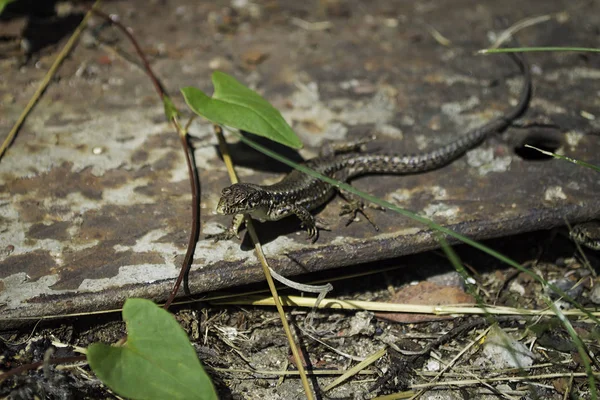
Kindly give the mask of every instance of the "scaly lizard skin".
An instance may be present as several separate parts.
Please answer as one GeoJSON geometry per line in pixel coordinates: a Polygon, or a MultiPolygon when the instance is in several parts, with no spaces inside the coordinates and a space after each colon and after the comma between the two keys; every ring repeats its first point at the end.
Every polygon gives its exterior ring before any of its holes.
{"type": "MultiPolygon", "coordinates": [[[[458,139],[435,150],[418,154],[401,155],[397,154],[371,154],[358,152],[364,142],[346,145],[344,149],[328,156],[319,157],[305,162],[306,166],[324,175],[342,181],[364,174],[395,174],[402,175],[419,173],[439,168],[451,162],[482,142],[490,135],[504,129],[527,108],[531,92],[531,75],[525,60],[515,54],[509,54],[523,73],[524,81],[518,104],[504,114],[473,130],[458,139]]],[[[220,234],[210,236],[217,240],[228,239],[236,236],[242,221],[241,214],[250,214],[253,218],[263,221],[275,221],[294,214],[300,219],[308,234],[308,238],[315,242],[319,236],[316,222],[310,211],[322,205],[335,195],[337,188],[294,169],[281,182],[266,186],[244,183],[238,183],[223,189],[217,209],[217,213],[229,215],[237,214],[230,229],[220,234]]],[[[361,201],[345,195],[350,201],[343,209],[342,214],[352,214],[351,222],[358,211],[368,217],[363,211],[364,206],[361,201]]]]}
{"type": "Polygon", "coordinates": [[[572,229],[569,233],[570,238],[574,241],[588,248],[595,250],[600,250],[600,221],[592,221],[590,222],[582,223],[575,226],[572,229]]]}

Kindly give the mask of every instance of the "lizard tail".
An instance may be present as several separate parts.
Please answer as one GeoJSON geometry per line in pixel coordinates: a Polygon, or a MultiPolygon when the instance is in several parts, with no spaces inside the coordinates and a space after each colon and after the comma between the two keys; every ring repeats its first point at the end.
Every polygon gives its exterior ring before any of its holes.
{"type": "Polygon", "coordinates": [[[458,139],[433,151],[421,154],[394,155],[378,154],[366,154],[360,157],[347,157],[346,161],[348,178],[362,174],[373,173],[407,174],[427,171],[441,167],[451,162],[486,139],[490,135],[506,128],[513,120],[521,115],[526,110],[531,96],[532,86],[530,69],[523,56],[515,53],[507,53],[517,65],[523,74],[523,84],[518,103],[503,115],[495,118],[482,126],[474,129],[458,139]]]}

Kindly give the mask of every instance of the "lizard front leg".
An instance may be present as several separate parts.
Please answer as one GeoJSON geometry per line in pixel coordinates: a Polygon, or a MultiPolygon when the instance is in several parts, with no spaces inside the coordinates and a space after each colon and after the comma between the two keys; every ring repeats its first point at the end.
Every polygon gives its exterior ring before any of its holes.
{"type": "Polygon", "coordinates": [[[216,234],[212,234],[206,235],[206,239],[214,239],[214,243],[221,240],[227,240],[231,239],[235,237],[239,238],[238,234],[242,224],[244,223],[244,214],[237,214],[233,217],[229,228],[220,233],[216,234]]]}
{"type": "Polygon", "coordinates": [[[318,229],[317,224],[315,219],[312,215],[306,208],[295,205],[290,206],[290,211],[298,217],[302,223],[302,226],[307,230],[308,236],[307,238],[314,244],[318,238],[318,229]]]}

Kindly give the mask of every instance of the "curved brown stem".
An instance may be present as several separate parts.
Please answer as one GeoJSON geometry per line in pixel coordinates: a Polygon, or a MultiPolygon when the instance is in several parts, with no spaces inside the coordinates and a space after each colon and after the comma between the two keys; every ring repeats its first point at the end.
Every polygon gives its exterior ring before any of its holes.
{"type": "MultiPolygon", "coordinates": [[[[199,204],[200,188],[198,174],[197,170],[195,166],[193,150],[189,145],[187,134],[179,135],[184,149],[192,191],[192,226],[189,238],[187,249],[180,273],[172,289],[169,297],[163,307],[167,310],[175,298],[181,284],[184,280],[184,291],[186,295],[191,294],[187,282],[187,275],[189,272],[195,250],[195,245],[199,237],[200,230],[199,221],[199,204]]],[[[183,131],[175,119],[173,121],[179,132],[183,131]]]]}
{"type": "MultiPolygon", "coordinates": [[[[198,199],[200,198],[200,188],[197,169],[195,167],[193,151],[189,144],[188,139],[187,130],[181,127],[174,116],[171,121],[178,133],[184,150],[192,192],[192,225],[187,248],[183,263],[178,277],[164,306],[164,309],[168,309],[176,296],[182,282],[184,281],[184,290],[186,294],[190,294],[189,288],[187,284],[187,275],[191,266],[195,249],[195,245],[199,237],[200,229],[199,219],[200,217],[200,207],[198,199]]],[[[122,24],[117,20],[104,12],[94,9],[93,12],[113,24],[123,32],[128,38],[134,47],[144,66],[145,71],[151,80],[154,86],[156,91],[163,101],[167,93],[154,73],[146,57],[139,44],[129,29],[122,24]]]]}
{"type": "Polygon", "coordinates": [[[47,362],[43,361],[36,362],[19,366],[10,370],[0,374],[0,383],[7,379],[11,377],[22,373],[31,370],[36,369],[44,365],[45,363],[50,364],[58,364],[78,362],[87,360],[85,355],[80,356],[67,357],[61,358],[57,358],[49,359],[47,362]]]}

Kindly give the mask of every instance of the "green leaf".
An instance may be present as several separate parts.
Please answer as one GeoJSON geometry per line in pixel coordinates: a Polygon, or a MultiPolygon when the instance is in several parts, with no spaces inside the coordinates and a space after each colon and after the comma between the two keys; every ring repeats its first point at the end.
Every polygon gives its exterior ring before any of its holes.
{"type": "Polygon", "coordinates": [[[99,379],[118,394],[131,399],[187,399],[216,400],[217,396],[210,380],[203,368],[186,334],[172,315],[148,300],[131,298],[126,301],[123,310],[123,318],[127,325],[128,335],[126,344],[120,348],[100,343],[95,343],[88,347],[87,358],[89,364],[99,379]]]}
{"type": "Polygon", "coordinates": [[[163,101],[164,111],[166,116],[169,121],[171,120],[175,117],[179,116],[180,114],[178,110],[172,101],[170,97],[165,95],[164,97],[163,95],[163,101]]]}
{"type": "Polygon", "coordinates": [[[292,129],[287,123],[278,110],[258,94],[245,86],[234,78],[222,72],[216,71],[212,74],[212,81],[215,89],[212,99],[197,88],[187,87],[180,89],[186,102],[192,111],[216,124],[224,125],[256,134],[293,148],[301,148],[302,144],[292,129]]]}
{"type": "Polygon", "coordinates": [[[1,15],[4,10],[4,9],[8,4],[13,2],[17,0],[0,0],[0,13],[1,15]]]}

